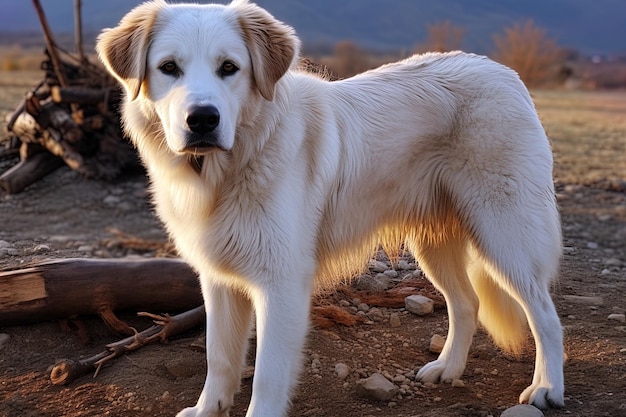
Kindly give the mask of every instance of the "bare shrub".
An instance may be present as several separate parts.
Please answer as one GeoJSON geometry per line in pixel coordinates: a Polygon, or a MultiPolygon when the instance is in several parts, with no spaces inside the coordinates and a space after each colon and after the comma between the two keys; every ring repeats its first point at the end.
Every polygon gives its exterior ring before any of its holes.
{"type": "Polygon", "coordinates": [[[546,30],[536,26],[531,19],[523,23],[516,23],[511,27],[504,28],[504,34],[497,34],[493,36],[495,47],[493,58],[497,61],[515,70],[527,86],[535,86],[547,84],[555,80],[562,60],[562,52],[554,40],[547,37],[546,30]]]}
{"type": "Polygon", "coordinates": [[[356,45],[353,41],[345,40],[337,43],[334,48],[334,52],[332,56],[325,59],[322,63],[330,68],[342,78],[350,77],[371,68],[371,66],[368,54],[365,50],[356,45]]]}
{"type": "Polygon", "coordinates": [[[431,25],[427,25],[427,40],[422,44],[418,45],[415,49],[416,54],[430,51],[435,52],[447,52],[461,49],[461,47],[465,34],[465,29],[461,27],[455,26],[448,20],[442,22],[438,22],[431,25]]]}

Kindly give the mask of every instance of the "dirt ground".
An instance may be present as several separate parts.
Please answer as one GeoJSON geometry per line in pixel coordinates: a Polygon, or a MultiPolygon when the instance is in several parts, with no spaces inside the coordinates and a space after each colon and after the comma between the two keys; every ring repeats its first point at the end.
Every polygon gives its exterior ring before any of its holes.
{"type": "MultiPolygon", "coordinates": [[[[517,403],[518,394],[532,381],[534,354],[532,344],[522,358],[512,358],[497,350],[481,329],[475,338],[460,387],[416,383],[412,378],[419,367],[437,356],[429,351],[429,339],[435,334],[445,335],[448,323],[445,307],[421,318],[401,309],[379,308],[372,304],[363,321],[354,326],[338,326],[310,331],[300,385],[289,416],[398,416],[499,416],[503,410],[517,403]],[[402,391],[390,402],[375,402],[356,395],[356,381],[375,372],[387,373],[402,391]],[[351,369],[344,381],[336,377],[335,364],[344,363],[351,369]],[[391,314],[399,316],[400,327],[390,325],[391,314]]],[[[561,181],[557,176],[557,192],[562,215],[565,249],[559,281],[552,292],[565,330],[565,353],[566,408],[546,411],[545,416],[626,416],[626,323],[608,319],[609,315],[624,313],[626,306],[626,192],[623,181],[561,181]]],[[[0,325],[0,417],[48,416],[172,416],[183,407],[193,405],[203,385],[205,364],[203,352],[194,347],[194,341],[203,334],[201,328],[162,344],[153,344],[105,365],[96,379],[87,374],[68,386],[53,386],[49,379],[50,367],[61,358],[76,359],[101,352],[106,344],[119,339],[96,317],[79,317],[92,339],[85,347],[57,321],[15,326],[0,325]]],[[[154,252],[131,250],[116,243],[112,228],[145,239],[166,239],[152,213],[143,174],[132,174],[113,183],[86,180],[63,167],[18,195],[0,194],[0,269],[22,267],[34,261],[52,258],[85,257],[153,256],[154,252]]],[[[316,302],[320,304],[333,304],[355,314],[356,301],[340,292],[316,302]]],[[[231,416],[244,416],[250,393],[251,379],[245,379],[231,416]]],[[[151,325],[148,320],[136,318],[131,312],[119,315],[140,330],[151,325]]],[[[625,153],[608,155],[605,163],[626,158],[625,153]]],[[[420,274],[401,270],[399,277],[420,274]]],[[[0,172],[12,161],[1,160],[0,172]]]]}

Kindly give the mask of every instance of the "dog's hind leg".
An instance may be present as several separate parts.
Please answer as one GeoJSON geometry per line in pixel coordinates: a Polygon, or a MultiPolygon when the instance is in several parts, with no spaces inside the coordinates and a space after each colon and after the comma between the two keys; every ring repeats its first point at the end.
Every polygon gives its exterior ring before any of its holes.
{"type": "Polygon", "coordinates": [[[550,294],[550,285],[558,271],[561,249],[560,225],[556,206],[546,198],[543,202],[535,202],[536,211],[525,206],[518,210],[500,211],[485,207],[475,225],[474,229],[481,238],[474,243],[478,251],[486,271],[498,287],[518,303],[524,312],[534,338],[536,349],[535,369],[532,384],[521,393],[519,402],[527,402],[539,408],[560,407],[564,404],[563,359],[564,361],[562,327],[550,294]]]}
{"type": "Polygon", "coordinates": [[[203,389],[195,407],[191,407],[181,411],[176,417],[227,417],[234,400],[234,396],[239,389],[247,348],[252,318],[252,305],[249,299],[242,294],[230,288],[211,285],[203,285],[207,321],[206,326],[206,340],[207,374],[203,389]]]}
{"type": "Polygon", "coordinates": [[[563,360],[564,362],[562,329],[559,319],[547,288],[534,287],[522,290],[522,299],[534,301],[528,302],[521,302],[525,311],[534,337],[536,348],[535,369],[532,384],[523,391],[519,398],[520,403],[528,403],[542,409],[550,407],[560,408],[564,406],[563,360]]]}
{"type": "Polygon", "coordinates": [[[446,300],[449,317],[449,326],[448,335],[442,351],[437,360],[427,364],[420,369],[416,378],[425,382],[434,382],[451,380],[460,378],[465,368],[468,353],[477,325],[478,300],[467,275],[465,262],[466,256],[466,242],[460,238],[450,238],[443,242],[421,244],[413,248],[410,240],[408,244],[426,275],[431,281],[443,294],[446,300]]]}

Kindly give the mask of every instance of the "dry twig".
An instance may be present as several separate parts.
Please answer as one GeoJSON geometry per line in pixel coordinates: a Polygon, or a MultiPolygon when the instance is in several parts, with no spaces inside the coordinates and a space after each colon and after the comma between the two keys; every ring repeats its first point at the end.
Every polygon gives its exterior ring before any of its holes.
{"type": "Polygon", "coordinates": [[[204,305],[175,316],[161,316],[148,313],[138,313],[139,316],[152,318],[156,324],[149,328],[132,336],[110,344],[106,346],[106,350],[89,358],[77,360],[64,359],[56,363],[50,374],[51,382],[56,385],[67,385],[79,377],[95,369],[94,378],[97,376],[103,366],[112,360],[156,341],[164,342],[173,336],[183,333],[201,325],[204,320],[204,305]]]}

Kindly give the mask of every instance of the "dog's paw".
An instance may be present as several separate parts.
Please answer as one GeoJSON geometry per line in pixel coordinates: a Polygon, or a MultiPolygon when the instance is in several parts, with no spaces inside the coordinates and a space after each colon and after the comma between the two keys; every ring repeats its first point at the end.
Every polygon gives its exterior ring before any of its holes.
{"type": "Polygon", "coordinates": [[[198,411],[196,407],[188,407],[181,411],[175,416],[178,417],[197,417],[198,415],[198,411]]]}
{"type": "Polygon", "coordinates": [[[186,408],[178,413],[175,417],[229,417],[229,409],[226,409],[218,411],[212,412],[200,409],[196,406],[197,407],[190,407],[186,408]]]}
{"type": "Polygon", "coordinates": [[[445,361],[438,359],[423,366],[418,372],[416,376],[417,380],[428,383],[437,383],[443,381],[458,379],[462,376],[463,368],[457,369],[457,367],[450,366],[445,361]]]}
{"type": "Polygon", "coordinates": [[[541,409],[556,408],[560,408],[564,407],[564,392],[563,388],[554,388],[542,386],[538,384],[533,384],[525,389],[519,397],[519,403],[527,403],[541,409]]]}

